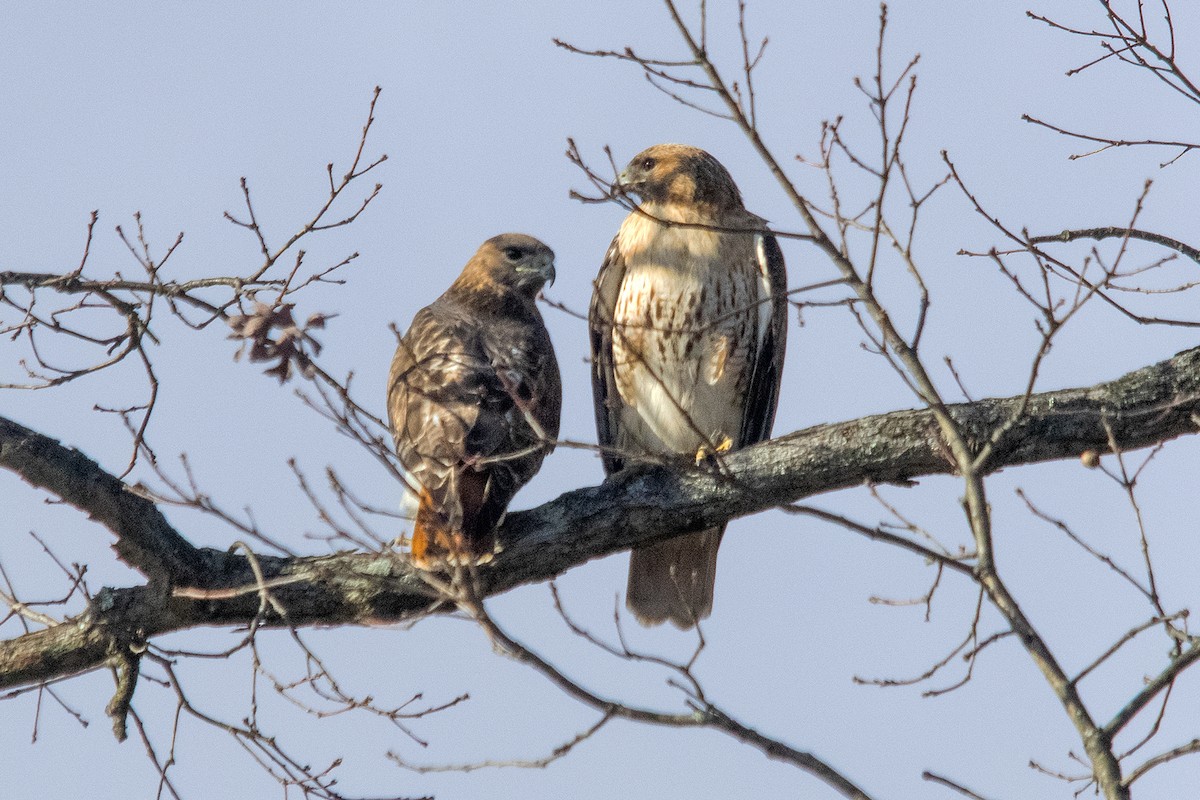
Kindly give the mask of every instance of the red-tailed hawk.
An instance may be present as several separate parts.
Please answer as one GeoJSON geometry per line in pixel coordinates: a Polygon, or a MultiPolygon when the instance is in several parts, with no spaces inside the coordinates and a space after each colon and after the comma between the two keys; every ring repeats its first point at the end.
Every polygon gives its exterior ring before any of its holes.
{"type": "MultiPolygon", "coordinates": [[[[605,470],[612,474],[629,464],[675,454],[696,458],[768,439],[776,409],[785,348],[787,308],[785,270],[781,251],[763,219],[747,211],[728,171],[705,150],[678,144],[659,144],[636,155],[619,177],[620,188],[641,198],[640,207],[626,218],[609,249],[597,279],[589,313],[596,420],[605,470]]],[[[711,613],[717,552],[724,529],[723,525],[633,549],[626,604],[644,625],[668,620],[685,629],[711,613]]]]}
{"type": "Polygon", "coordinates": [[[426,568],[442,563],[477,563],[490,559],[495,549],[495,532],[512,497],[537,471],[545,455],[553,449],[559,428],[562,384],[551,342],[534,300],[545,284],[554,280],[554,253],[545,244],[530,236],[508,232],[485,241],[444,295],[417,313],[397,349],[389,373],[387,407],[398,455],[405,470],[408,493],[416,505],[412,537],[413,563],[426,568]]]}

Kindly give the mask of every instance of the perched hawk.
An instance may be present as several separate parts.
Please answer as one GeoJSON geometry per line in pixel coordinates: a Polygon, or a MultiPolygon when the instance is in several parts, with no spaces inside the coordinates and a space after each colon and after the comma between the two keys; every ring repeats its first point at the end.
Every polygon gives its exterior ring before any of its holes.
{"type": "Polygon", "coordinates": [[[512,497],[537,471],[545,455],[553,449],[559,428],[561,401],[560,374],[548,333],[534,301],[539,291],[555,277],[553,251],[537,239],[510,232],[485,241],[444,295],[418,312],[398,347],[389,372],[387,407],[398,455],[405,470],[409,493],[417,505],[412,536],[412,561],[426,569],[438,563],[477,563],[491,559],[495,546],[494,534],[512,497]]]}
{"type": "MultiPolygon", "coordinates": [[[[605,470],[612,474],[629,464],[675,454],[693,459],[768,439],[776,409],[785,348],[787,307],[785,267],[780,249],[761,218],[747,211],[728,171],[706,151],[679,144],[659,144],[638,154],[618,178],[621,189],[640,196],[641,206],[626,218],[609,249],[597,278],[589,313],[596,417],[605,470]]],[[[668,619],[685,629],[711,613],[717,552],[724,529],[722,525],[633,549],[626,602],[642,624],[658,624],[668,619]]]]}

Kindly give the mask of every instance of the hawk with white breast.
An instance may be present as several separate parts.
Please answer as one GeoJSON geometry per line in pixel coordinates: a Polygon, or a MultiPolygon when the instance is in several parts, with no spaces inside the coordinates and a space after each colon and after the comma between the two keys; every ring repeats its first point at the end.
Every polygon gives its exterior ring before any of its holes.
{"type": "MultiPolygon", "coordinates": [[[[612,243],[597,278],[589,313],[596,421],[605,469],[610,475],[631,464],[681,456],[697,459],[762,441],[770,436],[777,403],[785,349],[787,309],[786,276],[782,253],[763,219],[747,211],[729,173],[714,157],[697,147],[660,143],[636,155],[619,177],[620,190],[640,197],[640,205],[626,218],[612,243]]],[[[724,530],[724,526],[692,532],[632,550],[626,603],[642,624],[653,625],[668,620],[682,628],[691,627],[711,613],[717,552],[724,530]]]]}

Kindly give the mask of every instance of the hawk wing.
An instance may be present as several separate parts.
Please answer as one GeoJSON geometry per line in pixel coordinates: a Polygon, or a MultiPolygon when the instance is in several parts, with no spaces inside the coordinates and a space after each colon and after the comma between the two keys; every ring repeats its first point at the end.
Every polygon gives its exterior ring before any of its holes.
{"type": "Polygon", "coordinates": [[[592,362],[592,381],[594,408],[602,461],[607,475],[624,468],[624,461],[616,452],[618,408],[622,402],[616,386],[613,357],[614,316],[619,291],[625,274],[626,264],[619,247],[619,237],[615,237],[609,247],[595,282],[588,315],[592,362]]]}
{"type": "Polygon", "coordinates": [[[545,326],[524,320],[482,320],[441,300],[418,313],[396,352],[389,377],[388,409],[399,457],[418,505],[413,532],[413,556],[420,563],[429,551],[457,552],[479,561],[491,556],[494,532],[514,494],[537,470],[557,435],[562,385],[545,326]]]}
{"type": "Polygon", "coordinates": [[[400,342],[391,366],[388,391],[388,409],[398,455],[406,474],[406,489],[423,503],[431,502],[445,509],[448,523],[461,525],[462,509],[457,502],[448,502],[454,495],[455,467],[463,462],[469,454],[467,434],[475,428],[489,392],[487,386],[488,371],[482,350],[463,335],[462,326],[449,325],[433,306],[421,310],[400,342]]]}
{"type": "Polygon", "coordinates": [[[784,260],[776,238],[768,233],[762,233],[756,243],[757,260],[767,299],[759,314],[768,314],[759,342],[748,388],[739,445],[743,446],[764,441],[770,437],[778,402],[786,344],[788,301],[784,260]]]}

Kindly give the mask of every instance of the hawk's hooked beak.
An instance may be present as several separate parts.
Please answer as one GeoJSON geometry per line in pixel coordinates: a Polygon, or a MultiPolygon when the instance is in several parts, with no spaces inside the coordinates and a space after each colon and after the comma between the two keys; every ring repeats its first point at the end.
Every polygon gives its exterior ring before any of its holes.
{"type": "Polygon", "coordinates": [[[516,270],[520,275],[533,275],[540,279],[545,286],[553,285],[556,275],[554,263],[552,256],[542,256],[529,265],[517,267],[516,270]]]}
{"type": "Polygon", "coordinates": [[[636,193],[641,183],[631,173],[631,168],[628,167],[619,174],[616,182],[612,188],[614,194],[636,193]]]}

